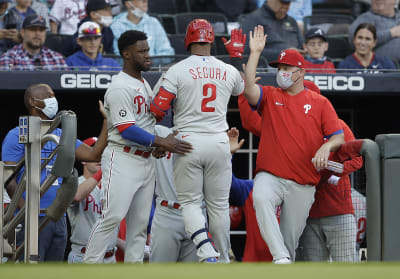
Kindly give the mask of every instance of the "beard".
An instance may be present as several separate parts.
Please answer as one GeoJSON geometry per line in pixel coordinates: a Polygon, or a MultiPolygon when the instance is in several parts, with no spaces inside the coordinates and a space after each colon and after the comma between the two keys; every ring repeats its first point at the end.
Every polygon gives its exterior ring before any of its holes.
{"type": "Polygon", "coordinates": [[[44,44],[43,42],[37,43],[35,43],[31,41],[27,41],[26,45],[27,45],[30,49],[37,50],[42,48],[44,44]]]}

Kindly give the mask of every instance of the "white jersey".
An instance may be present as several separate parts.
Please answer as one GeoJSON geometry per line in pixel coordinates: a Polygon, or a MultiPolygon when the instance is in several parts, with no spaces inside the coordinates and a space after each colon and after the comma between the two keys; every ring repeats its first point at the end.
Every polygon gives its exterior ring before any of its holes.
{"type": "MultiPolygon", "coordinates": [[[[69,219],[71,226],[71,235],[70,240],[72,244],[83,246],[86,246],[93,226],[97,220],[101,217],[102,212],[101,203],[101,189],[98,184],[87,197],[78,203],[73,203],[67,210],[67,215],[69,219]]],[[[115,235],[115,240],[112,241],[106,251],[113,249],[116,245],[118,230],[115,235]]],[[[82,175],[79,178],[79,184],[86,180],[82,175]]]]}
{"type": "Polygon", "coordinates": [[[11,203],[11,200],[5,189],[4,188],[3,195],[3,200],[4,204],[8,204],[11,203]]]}
{"type": "Polygon", "coordinates": [[[366,229],[367,207],[366,201],[366,197],[353,188],[352,187],[351,194],[354,211],[357,227],[357,248],[358,250],[365,237],[366,229]]]}
{"type": "Polygon", "coordinates": [[[229,100],[231,95],[240,95],[244,89],[244,82],[239,72],[232,66],[212,56],[202,56],[193,55],[172,66],[165,75],[162,85],[163,89],[171,93],[177,95],[173,105],[174,117],[174,128],[180,131],[187,132],[207,132],[216,133],[225,131],[229,128],[226,119],[227,109],[229,100]]]}
{"type": "MultiPolygon", "coordinates": [[[[177,200],[174,183],[173,172],[173,153],[168,152],[167,156],[160,159],[155,159],[156,169],[156,184],[155,193],[157,197],[163,200],[171,201],[173,202],[177,202],[177,200]]],[[[156,135],[162,137],[167,137],[171,132],[172,134],[172,129],[160,125],[156,125],[155,128],[156,135]]]]}
{"type": "Polygon", "coordinates": [[[140,147],[144,150],[148,149],[148,147],[144,147],[137,143],[123,138],[120,133],[117,127],[124,124],[133,124],[152,134],[154,134],[155,119],[150,112],[150,105],[152,97],[152,90],[146,80],[141,81],[121,71],[120,73],[113,77],[113,79],[105,94],[104,103],[108,121],[108,142],[114,144],[140,147]]]}

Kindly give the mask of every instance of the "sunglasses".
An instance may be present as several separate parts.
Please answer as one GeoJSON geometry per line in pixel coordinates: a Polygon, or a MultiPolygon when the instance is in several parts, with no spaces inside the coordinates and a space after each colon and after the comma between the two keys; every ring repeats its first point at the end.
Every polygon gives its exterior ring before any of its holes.
{"type": "Polygon", "coordinates": [[[82,34],[87,35],[99,35],[100,37],[101,33],[101,32],[99,28],[92,27],[88,27],[88,28],[81,30],[82,34]]]}

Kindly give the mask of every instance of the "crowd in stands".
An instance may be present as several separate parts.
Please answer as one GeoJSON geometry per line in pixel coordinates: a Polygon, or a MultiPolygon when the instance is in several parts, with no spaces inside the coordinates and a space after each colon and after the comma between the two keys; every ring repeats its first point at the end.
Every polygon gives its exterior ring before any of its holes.
{"type": "MultiPolygon", "coordinates": [[[[296,48],[304,55],[309,73],[333,73],[337,72],[370,73],[379,73],[398,68],[400,55],[397,50],[400,43],[400,14],[397,0],[334,1],[326,0],[172,0],[165,1],[155,0],[0,0],[0,62],[1,70],[53,70],[57,69],[70,70],[119,70],[121,59],[118,49],[117,42],[120,35],[127,30],[138,30],[146,33],[150,47],[150,55],[154,57],[166,56],[172,59],[154,59],[153,66],[170,66],[172,61],[177,61],[188,54],[184,48],[176,46],[183,45],[183,30],[178,25],[182,22],[179,18],[204,17],[213,24],[217,34],[216,46],[211,53],[221,57],[227,54],[218,35],[226,37],[231,29],[239,27],[247,34],[257,25],[262,24],[268,35],[267,43],[262,55],[266,62],[274,60],[283,49],[296,48]],[[87,26],[99,26],[99,33],[94,36],[81,36],[80,27],[86,22],[92,22],[87,26]],[[40,27],[31,27],[34,14],[40,22],[40,27]],[[89,43],[93,45],[89,55],[86,47],[89,43]],[[353,8],[360,4],[362,8],[353,8]]],[[[247,43],[245,53],[249,52],[247,43]]]]}

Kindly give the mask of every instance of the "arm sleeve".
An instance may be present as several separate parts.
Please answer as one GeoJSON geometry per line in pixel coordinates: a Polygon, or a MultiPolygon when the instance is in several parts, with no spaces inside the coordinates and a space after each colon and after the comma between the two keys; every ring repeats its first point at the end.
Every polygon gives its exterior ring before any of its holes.
{"type": "Polygon", "coordinates": [[[153,144],[154,142],[155,136],[151,134],[139,127],[134,125],[130,125],[130,126],[126,128],[121,132],[120,133],[122,137],[129,140],[140,144],[145,146],[149,146],[153,144]]]}
{"type": "Polygon", "coordinates": [[[258,113],[257,111],[252,110],[246,99],[243,94],[238,97],[238,106],[239,108],[241,121],[243,128],[247,130],[257,136],[260,137],[261,133],[261,117],[258,113]]]}
{"type": "Polygon", "coordinates": [[[243,206],[253,188],[253,181],[251,180],[237,179],[232,173],[232,181],[229,200],[230,204],[237,206],[243,206]]]}
{"type": "Polygon", "coordinates": [[[328,99],[324,97],[324,103],[320,104],[322,105],[321,109],[322,113],[321,117],[322,119],[321,123],[322,125],[324,136],[328,138],[336,134],[339,134],[343,132],[343,131],[342,127],[335,110],[334,109],[332,105],[328,99]]]}
{"type": "MultiPolygon", "coordinates": [[[[343,161],[344,167],[343,173],[339,174],[334,174],[341,177],[349,174],[356,171],[362,167],[363,163],[362,155],[357,157],[354,157],[349,160],[346,160],[344,163],[343,161]]],[[[355,138],[351,130],[348,126],[344,121],[339,121],[341,122],[344,133],[345,138],[345,142],[355,140],[355,138]]]]}

